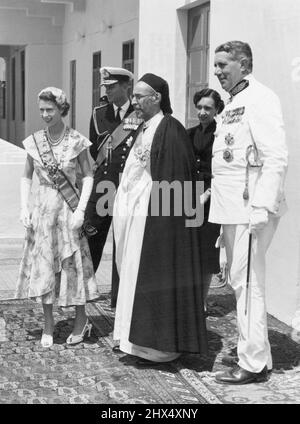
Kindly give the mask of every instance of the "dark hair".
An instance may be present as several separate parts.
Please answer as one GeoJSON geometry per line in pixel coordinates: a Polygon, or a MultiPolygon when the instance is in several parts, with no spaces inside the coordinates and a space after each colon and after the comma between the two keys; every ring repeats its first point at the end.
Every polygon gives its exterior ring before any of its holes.
{"type": "Polygon", "coordinates": [[[240,41],[231,41],[224,43],[219,46],[215,49],[215,53],[221,52],[223,51],[232,54],[233,58],[236,60],[243,58],[247,59],[246,60],[246,68],[248,72],[252,72],[253,66],[253,60],[252,51],[248,43],[247,43],[240,41]]]}
{"type": "Polygon", "coordinates": [[[52,91],[48,90],[50,91],[43,91],[38,95],[39,100],[49,101],[55,104],[60,111],[61,112],[61,116],[63,117],[67,116],[68,113],[70,108],[70,105],[65,97],[61,98],[61,99],[54,95],[52,91]]]}
{"type": "Polygon", "coordinates": [[[225,106],[223,101],[221,98],[220,94],[216,91],[212,89],[208,88],[207,88],[195,93],[193,100],[195,107],[201,99],[205,97],[211,97],[214,101],[217,112],[219,114],[223,111],[224,107],[225,106]]]}
{"type": "Polygon", "coordinates": [[[123,83],[131,83],[132,80],[131,79],[129,76],[121,75],[116,79],[118,79],[118,83],[122,84],[123,83]]]}

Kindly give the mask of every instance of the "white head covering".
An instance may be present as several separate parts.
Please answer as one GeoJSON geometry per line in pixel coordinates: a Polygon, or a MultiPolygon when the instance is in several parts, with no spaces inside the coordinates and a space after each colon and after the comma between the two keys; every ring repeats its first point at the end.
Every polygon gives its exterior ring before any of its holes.
{"type": "Polygon", "coordinates": [[[99,85],[110,85],[121,82],[126,81],[126,82],[131,81],[134,77],[134,75],[128,70],[124,68],[110,67],[103,67],[100,69],[101,79],[101,84],[99,85]]]}

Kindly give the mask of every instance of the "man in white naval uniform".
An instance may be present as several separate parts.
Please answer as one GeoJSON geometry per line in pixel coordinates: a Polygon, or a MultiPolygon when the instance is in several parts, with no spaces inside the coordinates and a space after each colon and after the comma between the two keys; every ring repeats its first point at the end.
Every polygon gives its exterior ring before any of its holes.
{"type": "Polygon", "coordinates": [[[231,384],[243,384],[267,380],[267,372],[273,368],[267,328],[267,317],[265,299],[265,256],[281,216],[286,208],[283,192],[283,185],[287,167],[288,155],[285,138],[281,108],[278,97],[268,88],[256,80],[252,74],[252,53],[249,44],[238,41],[232,41],[221,45],[215,51],[215,74],[218,78],[222,87],[230,94],[230,98],[221,116],[216,131],[213,149],[211,199],[209,222],[221,224],[230,274],[230,282],[235,293],[237,304],[237,318],[239,337],[237,349],[238,359],[237,364],[227,371],[216,374],[216,382],[231,384]],[[252,232],[251,264],[248,297],[246,286],[249,236],[252,232]]]}

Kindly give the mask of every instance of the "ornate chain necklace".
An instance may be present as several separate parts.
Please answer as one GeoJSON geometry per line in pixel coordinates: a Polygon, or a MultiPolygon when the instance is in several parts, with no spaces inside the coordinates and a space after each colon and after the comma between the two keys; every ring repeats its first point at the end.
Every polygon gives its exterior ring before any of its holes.
{"type": "Polygon", "coordinates": [[[64,139],[62,149],[62,153],[59,160],[56,158],[52,149],[52,144],[49,139],[47,129],[44,130],[44,135],[42,143],[42,158],[44,165],[47,169],[50,176],[55,179],[55,175],[57,175],[57,172],[62,168],[69,142],[69,133],[70,131],[68,127],[66,127],[64,132],[64,136],[62,140],[64,139]]]}
{"type": "Polygon", "coordinates": [[[50,134],[49,128],[48,127],[46,128],[48,140],[53,146],[56,146],[61,143],[62,140],[64,139],[66,130],[66,126],[65,124],[63,130],[61,134],[57,139],[53,139],[50,134]]]}

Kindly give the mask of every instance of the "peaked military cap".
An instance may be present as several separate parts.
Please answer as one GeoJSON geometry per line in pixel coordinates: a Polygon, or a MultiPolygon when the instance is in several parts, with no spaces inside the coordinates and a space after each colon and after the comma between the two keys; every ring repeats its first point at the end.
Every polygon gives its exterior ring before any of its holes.
{"type": "Polygon", "coordinates": [[[99,85],[109,85],[114,84],[120,82],[127,82],[133,79],[134,75],[129,71],[127,69],[114,67],[103,67],[100,69],[101,79],[101,84],[99,85]]]}

